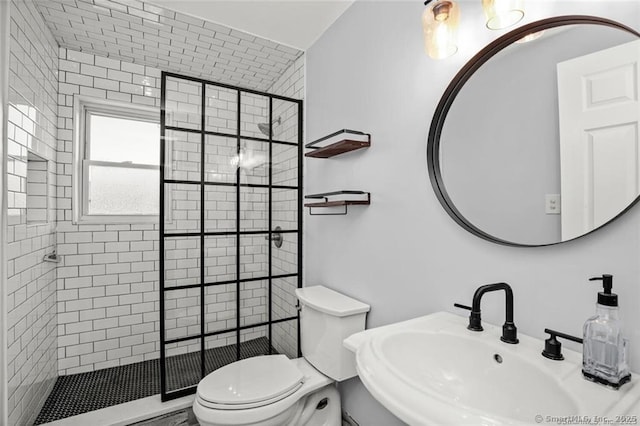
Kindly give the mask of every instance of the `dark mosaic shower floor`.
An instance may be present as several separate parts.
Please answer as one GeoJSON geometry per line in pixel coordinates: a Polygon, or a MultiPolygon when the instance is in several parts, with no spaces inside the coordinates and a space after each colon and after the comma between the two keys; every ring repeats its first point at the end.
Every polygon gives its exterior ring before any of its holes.
{"type": "MultiPolygon", "coordinates": [[[[53,389],[34,424],[37,425],[123,403],[150,396],[160,393],[160,361],[156,359],[138,363],[83,373],[58,377],[53,389]]],[[[197,384],[199,380],[200,361],[199,352],[167,357],[167,386],[170,391],[197,384]]],[[[212,371],[236,360],[236,344],[205,350],[205,363],[207,371],[212,371]]],[[[269,353],[269,342],[266,336],[241,343],[240,347],[241,359],[269,353]]],[[[272,347],[272,353],[277,353],[272,347]]]]}

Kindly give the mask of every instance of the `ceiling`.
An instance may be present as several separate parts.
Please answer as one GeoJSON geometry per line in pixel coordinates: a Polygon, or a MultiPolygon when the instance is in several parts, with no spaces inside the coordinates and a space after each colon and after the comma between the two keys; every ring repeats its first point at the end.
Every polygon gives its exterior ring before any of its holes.
{"type": "Polygon", "coordinates": [[[263,91],[267,91],[303,53],[301,50],[200,18],[174,11],[166,7],[133,0],[34,0],[59,45],[64,48],[187,75],[263,91]]]}
{"type": "Polygon", "coordinates": [[[149,2],[183,13],[230,27],[289,46],[302,50],[308,49],[333,22],[352,4],[354,0],[191,0],[150,0],[149,2]]]}
{"type": "Polygon", "coordinates": [[[352,0],[153,0],[149,2],[136,0],[34,0],[60,47],[192,76],[200,77],[262,91],[268,90],[285,72],[353,2],[352,0]]]}

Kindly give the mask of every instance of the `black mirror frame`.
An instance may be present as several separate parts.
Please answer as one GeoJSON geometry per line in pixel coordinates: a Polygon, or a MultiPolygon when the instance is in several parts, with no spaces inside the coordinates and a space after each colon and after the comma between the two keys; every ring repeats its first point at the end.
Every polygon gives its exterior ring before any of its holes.
{"type": "Polygon", "coordinates": [[[465,64],[463,68],[458,72],[446,89],[435,111],[429,132],[427,147],[427,159],[429,175],[433,189],[440,203],[452,219],[468,232],[488,241],[503,245],[515,247],[541,247],[554,245],[578,239],[590,234],[604,227],[621,216],[634,206],[640,199],[640,195],[620,213],[604,224],[578,237],[569,240],[546,244],[520,244],[498,238],[487,233],[476,227],[459,212],[446,191],[440,168],[440,138],[447,114],[454,100],[464,85],[479,68],[501,50],[528,34],[560,26],[576,24],[584,24],[601,25],[619,29],[630,33],[640,38],[640,32],[618,22],[604,18],[585,15],[568,15],[549,18],[533,22],[513,30],[490,43],[465,64]]]}

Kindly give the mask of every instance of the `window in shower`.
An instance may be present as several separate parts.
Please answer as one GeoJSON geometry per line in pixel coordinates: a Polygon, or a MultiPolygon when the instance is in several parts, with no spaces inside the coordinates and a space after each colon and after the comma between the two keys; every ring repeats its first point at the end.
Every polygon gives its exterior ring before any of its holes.
{"type": "Polygon", "coordinates": [[[157,109],[140,107],[108,101],[79,97],[75,98],[78,127],[75,137],[74,181],[74,218],[80,223],[121,223],[157,222],[159,213],[158,202],[158,185],[160,150],[159,138],[160,132],[159,113],[157,109]]]}
{"type": "Polygon", "coordinates": [[[163,401],[195,392],[197,384],[205,375],[229,363],[252,356],[280,353],[293,358],[300,356],[295,288],[301,287],[302,213],[302,101],[164,72],[162,76],[161,115],[160,206],[160,286],[161,386],[163,401]]]}

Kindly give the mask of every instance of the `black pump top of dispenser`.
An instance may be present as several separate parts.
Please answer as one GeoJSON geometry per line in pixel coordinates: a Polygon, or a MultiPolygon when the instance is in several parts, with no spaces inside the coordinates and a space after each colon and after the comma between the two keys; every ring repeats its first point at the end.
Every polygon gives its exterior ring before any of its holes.
{"type": "Polygon", "coordinates": [[[611,307],[618,307],[618,295],[611,292],[613,284],[612,282],[613,276],[609,274],[604,274],[600,277],[593,277],[588,280],[591,281],[595,281],[599,280],[603,282],[604,291],[598,293],[597,302],[598,304],[611,307]]]}

